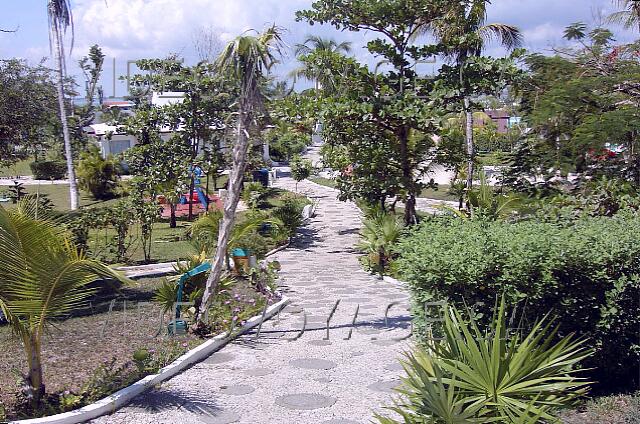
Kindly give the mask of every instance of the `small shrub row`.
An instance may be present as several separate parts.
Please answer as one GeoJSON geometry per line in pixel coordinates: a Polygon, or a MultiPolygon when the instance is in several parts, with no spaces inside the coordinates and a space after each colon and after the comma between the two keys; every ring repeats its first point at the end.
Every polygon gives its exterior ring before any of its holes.
{"type": "Polygon", "coordinates": [[[558,319],[558,337],[565,337],[572,333],[588,338],[596,353],[586,365],[595,368],[590,377],[601,383],[600,389],[633,387],[637,382],[640,347],[638,328],[640,324],[640,243],[640,218],[632,214],[619,214],[613,217],[587,217],[565,224],[527,221],[515,223],[481,220],[467,221],[449,218],[432,219],[421,224],[399,243],[396,265],[402,279],[409,281],[416,307],[417,327],[424,329],[424,309],[417,306],[431,300],[445,300],[460,306],[467,303],[482,317],[489,320],[497,297],[504,294],[509,304],[519,305],[529,323],[549,313],[558,319]]]}
{"type": "Polygon", "coordinates": [[[33,162],[30,165],[31,170],[35,179],[44,180],[48,180],[52,179],[54,180],[65,179],[67,172],[67,166],[65,162],[59,161],[39,161],[33,162]]]}

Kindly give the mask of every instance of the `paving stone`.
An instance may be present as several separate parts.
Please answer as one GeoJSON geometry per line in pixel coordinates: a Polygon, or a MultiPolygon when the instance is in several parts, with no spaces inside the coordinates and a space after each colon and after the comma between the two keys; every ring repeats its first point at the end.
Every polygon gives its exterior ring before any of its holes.
{"type": "Polygon", "coordinates": [[[205,411],[201,415],[199,414],[197,418],[199,423],[208,424],[228,424],[238,422],[240,419],[240,415],[232,411],[220,409],[215,409],[209,408],[205,411]]]}
{"type": "Polygon", "coordinates": [[[337,418],[329,420],[325,421],[324,421],[320,424],[359,424],[361,423],[356,421],[345,419],[337,418]]]}
{"type": "Polygon", "coordinates": [[[289,409],[300,410],[310,410],[332,406],[336,402],[335,398],[313,393],[301,393],[297,394],[293,394],[281,396],[276,399],[276,404],[289,409]]]}
{"type": "Polygon", "coordinates": [[[235,355],[229,354],[231,353],[219,352],[215,352],[205,360],[204,359],[203,363],[208,364],[221,364],[227,362],[229,362],[235,359],[235,355]]]}
{"type": "Polygon", "coordinates": [[[305,369],[325,370],[334,369],[337,365],[336,363],[327,360],[314,358],[301,358],[289,362],[292,366],[305,369]]]}
{"type": "Polygon", "coordinates": [[[316,346],[325,346],[330,345],[333,343],[329,340],[312,340],[308,342],[308,344],[316,346]]]}
{"type": "Polygon", "coordinates": [[[372,344],[379,346],[383,346],[384,347],[393,345],[397,343],[399,341],[386,339],[387,340],[378,340],[372,341],[372,344]]]}
{"type": "Polygon", "coordinates": [[[254,387],[247,385],[231,385],[227,386],[220,386],[220,393],[227,395],[245,395],[253,392],[255,389],[254,387]]]}
{"type": "Polygon", "coordinates": [[[404,369],[402,365],[398,362],[394,362],[385,366],[384,369],[390,371],[404,371],[404,369]]]}
{"type": "Polygon", "coordinates": [[[401,380],[391,380],[389,381],[379,381],[375,383],[371,384],[367,386],[369,389],[380,392],[393,393],[397,393],[393,389],[401,385],[401,380]]]}
{"type": "Polygon", "coordinates": [[[248,369],[244,371],[244,375],[245,374],[249,376],[255,376],[257,377],[269,375],[274,373],[274,371],[270,369],[266,368],[251,368],[253,369],[248,369]]]}

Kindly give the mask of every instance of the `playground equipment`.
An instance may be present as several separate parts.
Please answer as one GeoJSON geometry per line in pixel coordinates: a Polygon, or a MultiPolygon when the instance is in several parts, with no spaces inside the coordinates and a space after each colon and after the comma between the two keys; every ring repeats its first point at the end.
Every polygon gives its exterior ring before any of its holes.
{"type": "Polygon", "coordinates": [[[182,301],[184,289],[184,285],[187,279],[205,272],[211,269],[211,263],[208,261],[188,271],[181,276],[178,281],[178,290],[176,298],[175,318],[168,324],[168,332],[170,335],[175,334],[186,334],[187,330],[187,322],[181,319],[181,306],[186,305],[191,305],[191,303],[182,301]]]}

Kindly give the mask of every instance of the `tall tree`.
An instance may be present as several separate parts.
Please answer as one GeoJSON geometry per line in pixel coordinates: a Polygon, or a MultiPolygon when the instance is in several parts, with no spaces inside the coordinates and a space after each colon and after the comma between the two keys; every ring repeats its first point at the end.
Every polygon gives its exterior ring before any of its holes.
{"type": "MultiPolygon", "coordinates": [[[[296,57],[307,56],[312,54],[329,59],[332,54],[338,53],[342,54],[351,52],[351,42],[341,42],[339,43],[332,39],[314,35],[308,35],[302,44],[296,44],[294,50],[296,57]]],[[[316,91],[323,89],[332,91],[335,87],[335,80],[330,70],[322,66],[312,66],[313,62],[305,61],[301,61],[301,66],[293,70],[291,74],[295,79],[299,78],[303,78],[314,82],[316,91]]]]}
{"type": "MultiPolygon", "coordinates": [[[[417,168],[428,151],[426,143],[421,143],[419,148],[414,149],[411,140],[415,129],[425,132],[434,132],[439,123],[429,102],[425,99],[430,83],[417,77],[415,65],[439,52],[439,45],[415,45],[415,38],[425,26],[442,17],[448,0],[357,0],[348,2],[333,0],[321,0],[312,3],[312,9],[296,12],[297,19],[320,24],[328,23],[340,30],[373,31],[380,37],[366,44],[370,53],[383,59],[391,67],[390,71],[376,75],[368,75],[356,65],[355,79],[345,86],[345,90],[354,93],[361,88],[368,95],[353,97],[350,105],[345,105],[344,115],[378,128],[379,134],[396,147],[389,151],[397,155],[392,161],[397,163],[400,174],[398,187],[402,190],[393,192],[401,197],[405,205],[405,222],[408,226],[417,222],[416,199],[421,189],[417,168]],[[361,84],[355,87],[348,84],[361,84]]],[[[355,67],[333,55],[332,60],[334,64],[346,64],[351,70],[355,67]]],[[[326,127],[331,126],[328,113],[322,121],[326,127]]],[[[340,117],[334,114],[332,118],[338,130],[340,117]]],[[[390,192],[376,190],[381,196],[386,197],[390,192]]],[[[343,70],[333,67],[337,74],[346,74],[343,70]]]]}
{"type": "Polygon", "coordinates": [[[233,147],[232,157],[233,163],[229,178],[228,193],[224,201],[223,217],[219,232],[216,252],[211,272],[207,280],[202,302],[199,324],[204,324],[209,307],[217,290],[227,253],[227,247],[235,219],[235,214],[240,195],[251,131],[255,129],[258,116],[264,109],[263,102],[264,98],[260,89],[262,80],[276,62],[283,44],[281,37],[281,29],[274,25],[255,35],[244,34],[238,37],[227,45],[216,62],[217,69],[235,80],[239,84],[238,114],[236,130],[236,141],[233,147]]]}
{"type": "Polygon", "coordinates": [[[40,152],[44,150],[56,132],[58,119],[55,79],[50,69],[41,63],[36,66],[29,66],[24,61],[16,59],[0,60],[0,167],[9,166],[19,160],[27,159],[31,154],[37,160],[40,152]]]}
{"type": "Polygon", "coordinates": [[[64,90],[64,83],[66,76],[66,70],[64,41],[63,37],[70,26],[73,32],[73,21],[70,0],[48,0],[47,7],[50,35],[50,45],[56,61],[58,76],[57,85],[59,109],[64,141],[64,148],[67,165],[67,172],[69,181],[70,199],[70,209],[74,210],[78,208],[78,191],[73,160],[73,155],[66,110],[64,90]]]}
{"type": "Polygon", "coordinates": [[[474,94],[474,86],[470,84],[468,64],[470,60],[481,56],[488,42],[495,40],[511,51],[522,44],[522,35],[519,29],[513,25],[498,23],[487,23],[487,5],[491,0],[459,0],[448,5],[448,10],[442,19],[427,23],[423,28],[424,32],[433,32],[443,45],[445,55],[454,61],[459,70],[459,84],[464,94],[462,108],[465,114],[465,137],[467,153],[467,190],[471,189],[473,181],[475,152],[473,136],[473,113],[471,98],[474,94]]]}

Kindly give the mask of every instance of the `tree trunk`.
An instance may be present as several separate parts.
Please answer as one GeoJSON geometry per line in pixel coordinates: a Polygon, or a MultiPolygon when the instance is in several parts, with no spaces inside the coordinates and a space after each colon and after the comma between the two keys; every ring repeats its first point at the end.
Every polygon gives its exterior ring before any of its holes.
{"type": "Polygon", "coordinates": [[[205,324],[208,317],[208,310],[218,287],[227,254],[228,243],[234,223],[236,209],[240,198],[242,181],[244,173],[249,142],[249,137],[248,133],[251,117],[247,107],[245,98],[241,100],[237,132],[237,141],[233,148],[233,165],[229,177],[227,195],[224,202],[223,217],[219,232],[216,252],[214,257],[212,269],[207,281],[202,301],[202,305],[198,319],[198,324],[205,324]]]}
{"type": "Polygon", "coordinates": [[[210,211],[209,210],[209,206],[210,202],[208,197],[209,195],[209,191],[210,173],[210,168],[207,172],[206,177],[206,181],[205,194],[207,195],[206,208],[206,212],[210,211]]]}
{"type": "Polygon", "coordinates": [[[176,206],[173,202],[169,204],[170,208],[170,228],[175,228],[177,227],[176,216],[176,206]]]}
{"type": "Polygon", "coordinates": [[[33,392],[33,397],[31,400],[31,407],[35,409],[38,407],[45,392],[45,387],[43,379],[40,344],[40,340],[35,332],[31,334],[23,337],[23,341],[28,364],[29,367],[28,382],[33,392]]]}
{"type": "Polygon", "coordinates": [[[415,208],[416,204],[415,197],[416,197],[415,188],[415,184],[413,178],[413,174],[409,163],[408,140],[409,135],[407,128],[402,128],[399,135],[401,163],[403,175],[403,185],[407,191],[405,203],[404,219],[405,225],[410,226],[417,223],[417,217],[415,208]]]}
{"type": "Polygon", "coordinates": [[[189,190],[188,203],[189,201],[188,216],[188,220],[192,222],[193,216],[193,193],[195,186],[195,184],[193,172],[193,164],[191,173],[192,172],[190,180],[189,190]]]}
{"type": "Polygon", "coordinates": [[[72,149],[68,126],[66,109],[64,99],[64,70],[62,44],[62,36],[55,25],[53,25],[51,31],[53,31],[54,49],[56,58],[58,78],[57,81],[57,91],[64,142],[64,148],[67,165],[67,172],[69,181],[70,199],[70,209],[75,211],[78,207],[78,191],[73,160],[72,149]]]}
{"type": "Polygon", "coordinates": [[[465,136],[466,142],[467,158],[467,179],[466,186],[467,190],[471,190],[473,182],[474,168],[475,151],[474,147],[473,130],[473,115],[470,109],[470,99],[467,97],[465,97],[464,102],[464,109],[466,121],[465,136]]]}

